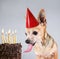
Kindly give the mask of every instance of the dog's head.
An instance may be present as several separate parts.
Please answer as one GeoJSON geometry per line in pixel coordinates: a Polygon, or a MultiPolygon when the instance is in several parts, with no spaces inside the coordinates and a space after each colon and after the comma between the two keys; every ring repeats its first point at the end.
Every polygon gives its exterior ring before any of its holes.
{"type": "Polygon", "coordinates": [[[38,41],[42,42],[44,38],[43,39],[46,29],[46,18],[44,9],[41,9],[38,16],[39,25],[35,27],[31,28],[26,28],[26,32],[25,33],[26,37],[26,41],[24,41],[28,44],[32,44],[33,45],[38,41]]]}
{"type": "Polygon", "coordinates": [[[35,27],[31,28],[26,28],[26,32],[25,33],[26,37],[26,41],[24,41],[28,44],[30,44],[34,46],[37,42],[43,43],[44,41],[45,34],[46,30],[46,22],[45,13],[44,9],[41,9],[39,13],[38,18],[39,25],[35,27]]]}

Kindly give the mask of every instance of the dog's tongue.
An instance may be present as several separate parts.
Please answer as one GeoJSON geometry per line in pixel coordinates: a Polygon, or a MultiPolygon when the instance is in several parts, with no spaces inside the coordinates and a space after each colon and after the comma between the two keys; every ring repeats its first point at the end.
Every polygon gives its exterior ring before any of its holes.
{"type": "Polygon", "coordinates": [[[28,48],[23,52],[25,53],[30,52],[32,49],[33,45],[32,44],[28,44],[28,48]]]}

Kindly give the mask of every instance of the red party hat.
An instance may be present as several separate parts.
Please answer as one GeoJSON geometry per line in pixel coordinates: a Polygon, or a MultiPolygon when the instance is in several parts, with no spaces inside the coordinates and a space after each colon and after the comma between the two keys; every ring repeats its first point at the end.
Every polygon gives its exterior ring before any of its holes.
{"type": "Polygon", "coordinates": [[[31,28],[36,27],[39,23],[36,19],[28,8],[27,9],[26,20],[26,28],[31,28]]]}

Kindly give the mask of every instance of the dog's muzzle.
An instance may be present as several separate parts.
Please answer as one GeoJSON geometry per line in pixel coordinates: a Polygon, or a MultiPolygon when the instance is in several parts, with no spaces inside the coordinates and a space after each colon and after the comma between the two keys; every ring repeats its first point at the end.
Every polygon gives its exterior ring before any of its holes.
{"type": "Polygon", "coordinates": [[[28,45],[27,49],[23,52],[30,52],[35,44],[36,42],[33,41],[29,39],[28,39],[25,41],[28,45]]]}
{"type": "Polygon", "coordinates": [[[30,40],[27,39],[25,42],[28,44],[30,44],[30,40]]]}
{"type": "Polygon", "coordinates": [[[31,40],[27,39],[25,42],[28,44],[32,44],[34,46],[36,42],[33,43],[31,40]]]}

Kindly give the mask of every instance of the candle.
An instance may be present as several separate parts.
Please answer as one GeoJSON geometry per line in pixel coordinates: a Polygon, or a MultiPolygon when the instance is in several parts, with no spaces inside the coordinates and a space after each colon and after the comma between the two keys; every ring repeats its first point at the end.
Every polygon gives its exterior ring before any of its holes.
{"type": "Polygon", "coordinates": [[[13,37],[14,35],[13,42],[14,43],[16,43],[16,31],[15,29],[14,33],[13,37]]]}
{"type": "Polygon", "coordinates": [[[2,33],[1,37],[3,45],[5,42],[4,38],[5,40],[4,35],[4,29],[2,29],[2,33]]]}
{"type": "Polygon", "coordinates": [[[8,43],[8,39],[7,35],[8,33],[6,31],[5,38],[5,43],[8,43]]]}
{"type": "Polygon", "coordinates": [[[8,43],[12,43],[10,41],[11,36],[10,38],[11,30],[9,28],[8,35],[8,43]]]}
{"type": "Polygon", "coordinates": [[[14,31],[12,31],[11,39],[11,43],[14,43],[14,31]]]}

